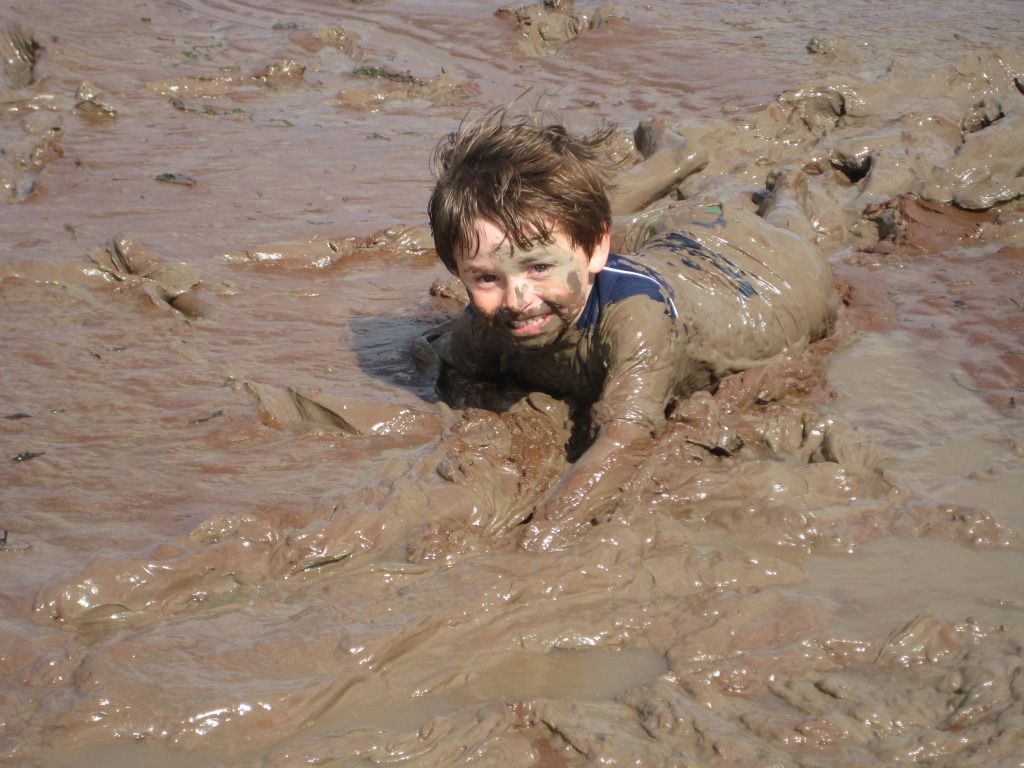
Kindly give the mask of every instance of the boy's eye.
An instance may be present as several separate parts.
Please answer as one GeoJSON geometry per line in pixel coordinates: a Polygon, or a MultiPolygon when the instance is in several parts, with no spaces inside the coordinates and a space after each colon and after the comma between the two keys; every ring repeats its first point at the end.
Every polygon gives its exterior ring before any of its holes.
{"type": "Polygon", "coordinates": [[[495,282],[498,278],[494,275],[480,275],[476,278],[476,282],[480,284],[489,284],[495,282]]]}
{"type": "Polygon", "coordinates": [[[552,266],[548,264],[536,264],[531,267],[531,271],[536,274],[544,274],[550,272],[552,266]]]}

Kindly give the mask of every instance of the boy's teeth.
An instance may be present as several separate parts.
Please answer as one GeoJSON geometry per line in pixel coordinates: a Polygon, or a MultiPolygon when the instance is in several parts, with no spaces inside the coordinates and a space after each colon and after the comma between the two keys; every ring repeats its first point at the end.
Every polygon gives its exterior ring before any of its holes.
{"type": "Polygon", "coordinates": [[[545,316],[542,315],[522,320],[515,320],[511,321],[512,327],[518,329],[526,328],[536,326],[542,323],[545,316]]]}

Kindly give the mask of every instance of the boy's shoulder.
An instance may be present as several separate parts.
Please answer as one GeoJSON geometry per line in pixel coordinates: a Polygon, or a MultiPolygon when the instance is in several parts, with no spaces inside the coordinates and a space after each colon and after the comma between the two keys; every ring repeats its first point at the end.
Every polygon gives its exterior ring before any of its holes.
{"type": "Polygon", "coordinates": [[[665,305],[665,312],[674,318],[678,316],[671,285],[661,274],[638,258],[611,254],[606,265],[597,275],[587,303],[577,323],[577,328],[584,330],[595,326],[601,318],[603,312],[610,306],[635,297],[644,297],[665,305]]]}

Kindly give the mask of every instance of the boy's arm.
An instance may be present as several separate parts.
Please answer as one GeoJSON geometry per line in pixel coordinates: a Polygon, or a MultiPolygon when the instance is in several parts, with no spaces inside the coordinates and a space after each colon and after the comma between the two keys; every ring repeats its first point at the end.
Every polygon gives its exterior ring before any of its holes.
{"type": "Polygon", "coordinates": [[[557,549],[583,533],[602,514],[611,511],[620,496],[622,486],[632,477],[652,440],[650,433],[644,427],[624,421],[601,428],[595,441],[576,462],[549,491],[535,509],[532,520],[525,528],[520,540],[522,548],[537,551],[557,549]]]}
{"type": "Polygon", "coordinates": [[[639,295],[613,305],[603,314],[599,333],[598,351],[603,355],[608,371],[601,398],[592,408],[592,420],[599,429],[595,441],[538,504],[521,540],[523,548],[539,550],[557,548],[587,528],[595,518],[610,511],[618,500],[623,485],[631,478],[654,438],[664,430],[665,408],[674,391],[680,342],[665,305],[639,295]]]}
{"type": "Polygon", "coordinates": [[[429,342],[439,360],[439,369],[436,387],[440,398],[453,407],[464,407],[468,405],[486,406],[491,398],[500,372],[500,348],[493,334],[489,333],[484,323],[472,313],[466,312],[455,319],[443,333],[429,342]]]}

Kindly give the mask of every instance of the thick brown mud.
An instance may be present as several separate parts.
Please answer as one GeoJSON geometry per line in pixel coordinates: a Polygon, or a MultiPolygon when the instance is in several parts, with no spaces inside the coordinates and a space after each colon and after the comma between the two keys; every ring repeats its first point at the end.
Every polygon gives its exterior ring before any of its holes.
{"type": "Polygon", "coordinates": [[[823,17],[818,3],[551,4],[545,9],[470,2],[175,2],[18,4],[3,10],[0,134],[0,325],[3,335],[0,428],[0,763],[20,766],[577,765],[1018,766],[1024,753],[1024,534],[1022,93],[1024,22],[1013,0],[955,4],[846,2],[823,17]],[[610,153],[633,163],[632,126],[659,117],[699,160],[653,208],[714,203],[756,214],[818,243],[828,255],[842,300],[831,335],[802,352],[732,376],[680,404],[608,518],[558,553],[519,550],[519,525],[566,466],[567,406],[535,392],[503,411],[447,409],[432,397],[436,363],[423,337],[458,312],[463,296],[444,279],[423,230],[432,146],[466,114],[514,100],[555,110],[581,130],[612,120],[623,128],[610,153]]]}

